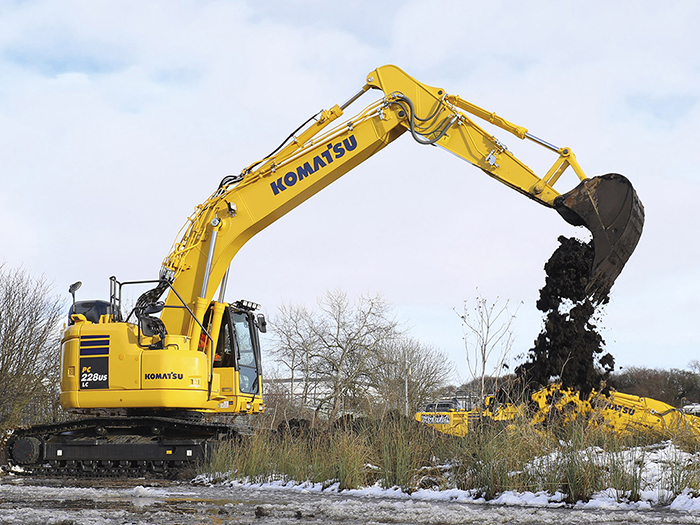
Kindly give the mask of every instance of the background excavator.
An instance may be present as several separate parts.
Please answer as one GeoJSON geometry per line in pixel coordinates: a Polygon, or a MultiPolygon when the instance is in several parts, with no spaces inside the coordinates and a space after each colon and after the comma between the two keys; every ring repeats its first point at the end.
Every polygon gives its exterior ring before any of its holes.
{"type": "Polygon", "coordinates": [[[60,401],[66,411],[86,417],[72,421],[15,430],[5,446],[8,461],[29,471],[101,475],[140,474],[150,471],[168,473],[206,456],[215,443],[236,431],[231,416],[263,412],[259,333],[265,330],[265,319],[250,301],[224,302],[229,264],[238,251],[254,235],[407,132],[420,144],[442,147],[523,195],[557,211],[568,223],[590,229],[596,254],[589,293],[593,301],[610,288],[634,249],[641,234],[644,216],[642,206],[628,179],[615,173],[587,179],[570,148],[554,146],[500,117],[443,90],[420,83],[395,66],[385,66],[370,72],[362,89],[343,104],[321,111],[298,128],[271,154],[243,169],[240,174],[225,177],[211,197],[196,207],[164,261],[157,281],[121,282],[111,277],[109,301],[74,301],[62,339],[60,401]],[[556,158],[549,171],[540,177],[511,153],[504,143],[477,126],[473,116],[552,151],[556,158]],[[351,103],[370,90],[380,90],[384,95],[355,116],[331,127],[351,103]],[[129,316],[122,315],[122,290],[126,286],[150,284],[154,287],[141,295],[129,316]],[[569,166],[580,181],[576,187],[562,193],[553,188],[569,166]]]}
{"type": "Polygon", "coordinates": [[[495,395],[486,396],[482,406],[466,409],[456,400],[444,401],[427,405],[425,411],[414,414],[416,420],[446,434],[464,436],[485,424],[495,422],[508,425],[518,420],[527,422],[537,428],[543,429],[552,424],[560,426],[568,424],[579,418],[587,425],[600,427],[620,435],[650,433],[667,438],[684,431],[696,439],[700,439],[700,417],[657,400],[610,390],[607,394],[593,391],[586,397],[582,397],[578,391],[563,388],[554,382],[530,394],[527,402],[512,401],[500,391],[495,395]]]}

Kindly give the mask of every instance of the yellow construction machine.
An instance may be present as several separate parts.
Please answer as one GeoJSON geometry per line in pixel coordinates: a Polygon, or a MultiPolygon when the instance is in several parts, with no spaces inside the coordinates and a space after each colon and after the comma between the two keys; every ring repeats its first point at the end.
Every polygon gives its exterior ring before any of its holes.
{"type": "Polygon", "coordinates": [[[531,394],[529,403],[499,402],[499,395],[490,395],[485,398],[483,406],[468,410],[456,403],[433,403],[414,416],[416,420],[446,434],[465,436],[484,423],[499,422],[509,425],[518,419],[543,430],[552,423],[563,425],[582,417],[591,425],[604,428],[619,434],[652,432],[662,436],[670,436],[679,431],[688,431],[700,439],[700,418],[660,401],[618,392],[611,390],[607,395],[593,391],[583,400],[577,391],[562,388],[559,384],[551,384],[531,394]]]}
{"type": "Polygon", "coordinates": [[[419,144],[440,147],[460,157],[493,178],[537,202],[558,211],[570,224],[586,226],[592,233],[596,254],[589,293],[594,297],[611,286],[637,244],[643,225],[643,208],[627,178],[614,173],[587,179],[570,148],[557,146],[445,90],[420,83],[395,66],[388,65],[371,71],[361,89],[344,103],[319,112],[288,136],[270,155],[247,166],[239,174],[226,176],[208,199],[196,207],[165,260],[152,288],[141,295],[130,314],[122,313],[122,288],[149,281],[121,282],[111,277],[110,300],[74,301],[61,343],[60,402],[68,412],[91,417],[71,422],[16,430],[8,441],[6,453],[11,463],[29,469],[48,469],[58,472],[120,473],[169,472],[206,455],[211,444],[233,430],[225,417],[263,411],[259,335],[266,325],[254,302],[238,301],[231,304],[224,301],[229,265],[236,254],[251,237],[407,132],[419,144]],[[505,144],[474,123],[474,116],[551,151],[555,162],[543,176],[535,173],[511,153],[505,144]],[[341,119],[347,107],[369,91],[380,92],[382,96],[351,118],[341,119]],[[569,166],[575,175],[575,188],[554,189],[561,176],[569,166]]]}
{"type": "Polygon", "coordinates": [[[511,423],[517,418],[521,418],[525,416],[524,404],[498,403],[494,394],[485,397],[481,406],[466,407],[456,399],[427,404],[424,410],[415,414],[415,420],[431,427],[443,433],[463,437],[479,428],[485,422],[500,422],[511,423]]]}

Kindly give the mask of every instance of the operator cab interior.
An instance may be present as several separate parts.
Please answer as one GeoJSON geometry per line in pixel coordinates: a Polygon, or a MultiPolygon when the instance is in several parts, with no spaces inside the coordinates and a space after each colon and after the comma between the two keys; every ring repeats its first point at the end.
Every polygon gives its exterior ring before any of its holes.
{"type": "Polygon", "coordinates": [[[259,393],[259,384],[258,378],[260,374],[260,348],[257,325],[252,312],[237,309],[233,307],[227,307],[223,315],[213,365],[216,368],[234,367],[239,373],[239,388],[241,393],[252,394],[259,393]]]}

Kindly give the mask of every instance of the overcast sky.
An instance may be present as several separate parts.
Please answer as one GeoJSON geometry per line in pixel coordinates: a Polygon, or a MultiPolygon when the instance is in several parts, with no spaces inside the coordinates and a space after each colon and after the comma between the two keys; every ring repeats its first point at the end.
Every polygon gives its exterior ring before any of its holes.
{"type": "MultiPolygon", "coordinates": [[[[362,86],[368,72],[391,62],[428,85],[437,86],[496,113],[556,145],[571,147],[588,176],[619,171],[632,181],[646,209],[645,230],[638,247],[615,285],[603,321],[607,349],[621,366],[683,367],[700,356],[700,243],[698,234],[700,94],[700,3],[693,1],[484,2],[378,1],[325,2],[319,1],[0,1],[0,262],[47,278],[68,303],[67,285],[81,279],[80,299],[107,298],[109,275],[124,280],[157,278],[159,267],[187,216],[214,190],[223,176],[237,172],[270,152],[298,125],[319,110],[345,101],[362,86]]],[[[544,280],[543,266],[562,235],[588,237],[556,214],[487,177],[480,171],[437,148],[417,145],[408,134],[252,239],[236,257],[226,299],[248,298],[262,304],[272,318],[282,303],[313,305],[329,289],[341,288],[351,296],[383,294],[412,335],[452,356],[462,381],[468,378],[458,311],[479,292],[488,299],[518,305],[514,354],[527,352],[543,324],[534,303],[544,280]]],[[[555,157],[500,130],[496,135],[533,170],[543,175],[555,157]]],[[[377,94],[368,94],[346,112],[359,112],[377,94]]],[[[572,174],[557,185],[562,192],[577,182],[572,174]]]]}

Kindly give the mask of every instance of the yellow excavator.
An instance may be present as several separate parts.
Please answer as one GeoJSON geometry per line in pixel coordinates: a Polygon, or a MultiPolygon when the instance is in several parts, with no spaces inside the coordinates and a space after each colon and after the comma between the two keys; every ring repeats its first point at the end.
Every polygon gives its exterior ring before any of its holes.
{"type": "Polygon", "coordinates": [[[211,196],[195,208],[163,263],[157,280],[121,282],[111,277],[109,300],[74,301],[78,283],[70,287],[73,303],[61,342],[60,401],[65,410],[87,417],[63,423],[15,430],[7,443],[6,454],[11,464],[30,470],[114,475],[172,471],[206,456],[213,444],[236,430],[229,416],[263,412],[259,333],[265,330],[265,320],[251,301],[224,302],[230,261],[251,237],[407,132],[419,145],[438,146],[462,158],[491,177],[543,205],[557,210],[567,222],[589,228],[596,251],[589,294],[594,299],[609,289],[639,241],[643,223],[643,208],[628,179],[615,173],[587,179],[570,148],[559,147],[443,89],[424,85],[391,64],[372,71],[359,91],[344,103],[319,112],[289,135],[270,155],[223,179],[211,196]],[[505,144],[474,123],[475,117],[551,151],[555,161],[546,173],[539,176],[511,153],[505,144]],[[124,287],[152,283],[152,288],[141,295],[128,316],[122,314],[122,294],[124,287]],[[340,119],[347,107],[365,93],[376,90],[383,95],[350,119],[340,119]],[[569,166],[577,178],[575,187],[558,191],[554,187],[569,166]]]}
{"type": "Polygon", "coordinates": [[[416,420],[443,433],[462,437],[475,430],[485,423],[496,422],[507,425],[517,420],[525,421],[537,428],[544,429],[552,423],[563,425],[582,417],[588,425],[599,427],[621,435],[628,434],[653,433],[659,436],[670,437],[680,432],[686,432],[700,440],[700,418],[661,401],[619,392],[612,390],[606,394],[593,391],[583,400],[577,391],[563,388],[555,382],[532,393],[529,403],[514,403],[500,398],[499,394],[486,396],[483,406],[466,409],[456,399],[430,404],[423,411],[415,414],[416,420]]]}

